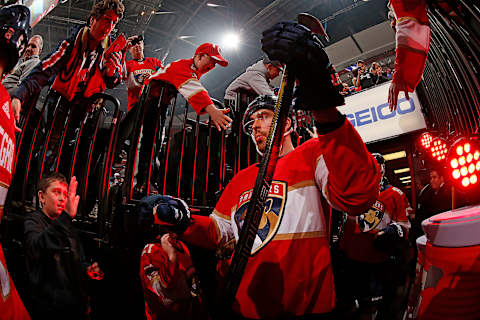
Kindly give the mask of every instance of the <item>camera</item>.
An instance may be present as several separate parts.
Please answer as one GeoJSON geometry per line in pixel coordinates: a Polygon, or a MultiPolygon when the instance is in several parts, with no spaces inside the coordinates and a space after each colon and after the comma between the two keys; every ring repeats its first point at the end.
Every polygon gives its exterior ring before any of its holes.
{"type": "Polygon", "coordinates": [[[131,41],[131,45],[134,46],[140,42],[144,40],[143,37],[143,35],[138,35],[136,38],[131,41]]]}

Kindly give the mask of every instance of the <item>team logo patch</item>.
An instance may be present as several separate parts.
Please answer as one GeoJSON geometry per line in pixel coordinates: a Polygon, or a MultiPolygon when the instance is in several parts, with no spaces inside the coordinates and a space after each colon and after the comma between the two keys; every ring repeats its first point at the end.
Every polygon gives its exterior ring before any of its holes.
{"type": "Polygon", "coordinates": [[[377,200],[370,208],[366,213],[361,214],[358,218],[358,223],[359,227],[362,232],[367,232],[373,229],[379,225],[382,220],[384,216],[385,210],[384,204],[377,200]]]}
{"type": "Polygon", "coordinates": [[[134,71],[134,76],[136,81],[139,85],[143,85],[143,84],[148,77],[150,77],[150,75],[154,73],[154,71],[149,69],[140,69],[142,70],[138,70],[134,71]]]}
{"type": "MultiPolygon", "coordinates": [[[[265,246],[276,234],[280,225],[285,209],[287,189],[287,183],[280,181],[273,181],[270,188],[267,198],[257,234],[251,253],[253,255],[265,246]]],[[[239,231],[243,226],[245,217],[252,194],[253,188],[243,193],[240,197],[234,217],[237,228],[239,231]]]]}

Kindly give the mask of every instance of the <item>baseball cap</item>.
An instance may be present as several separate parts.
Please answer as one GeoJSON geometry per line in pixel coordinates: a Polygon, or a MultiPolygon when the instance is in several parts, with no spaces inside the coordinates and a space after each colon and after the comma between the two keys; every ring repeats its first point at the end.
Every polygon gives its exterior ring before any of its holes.
{"type": "Polygon", "coordinates": [[[212,58],[217,61],[218,64],[224,67],[228,66],[228,62],[221,54],[221,50],[219,46],[211,43],[202,43],[196,50],[195,55],[203,54],[207,54],[208,55],[212,58]]]}
{"type": "Polygon", "coordinates": [[[280,61],[276,60],[271,60],[267,57],[264,57],[263,62],[266,66],[266,64],[270,64],[276,67],[282,71],[283,73],[284,69],[284,66],[280,61]]]}

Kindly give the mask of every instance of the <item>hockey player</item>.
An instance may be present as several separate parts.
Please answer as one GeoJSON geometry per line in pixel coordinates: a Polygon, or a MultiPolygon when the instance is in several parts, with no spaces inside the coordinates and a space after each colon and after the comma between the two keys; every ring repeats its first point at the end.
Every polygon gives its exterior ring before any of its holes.
{"type": "MultiPolygon", "coordinates": [[[[141,257],[140,276],[145,298],[145,310],[147,319],[182,320],[209,319],[200,289],[194,266],[187,246],[179,240],[177,234],[183,232],[184,226],[172,225],[168,226],[164,224],[152,230],[154,240],[144,247],[141,257]]],[[[152,212],[162,212],[160,216],[165,216],[178,214],[185,217],[184,221],[189,221],[190,212],[184,200],[162,195],[155,195],[142,198],[139,204],[140,216],[150,217],[149,221],[140,221],[140,227],[152,228],[152,212]]]]}
{"type": "MultiPolygon", "coordinates": [[[[56,76],[51,89],[61,95],[61,100],[58,107],[61,111],[60,114],[64,117],[71,113],[66,134],[63,140],[69,142],[75,139],[75,130],[83,119],[86,112],[87,99],[96,93],[103,92],[107,87],[112,88],[119,84],[122,76],[121,53],[115,52],[107,57],[103,54],[112,42],[109,35],[123,15],[124,7],[120,0],[103,0],[96,3],[91,12],[88,25],[80,28],[67,39],[61,42],[56,50],[42,60],[22,82],[17,90],[12,96],[12,104],[15,120],[19,119],[22,102],[39,93],[43,86],[47,84],[50,78],[56,76]]],[[[49,143],[49,152],[53,156],[46,159],[46,166],[52,162],[60,146],[65,128],[60,125],[52,129],[50,138],[58,143],[49,143]]],[[[46,103],[49,113],[48,122],[53,121],[53,110],[57,100],[55,95],[48,95],[46,103]]],[[[58,170],[65,173],[69,164],[63,163],[58,170]]],[[[66,155],[72,153],[64,151],[66,155]]]]}
{"type": "Polygon", "coordinates": [[[344,234],[341,246],[347,258],[347,275],[349,275],[345,289],[353,295],[352,302],[355,298],[359,302],[361,315],[371,315],[374,310],[374,305],[378,306],[379,318],[386,319],[391,317],[392,304],[396,287],[395,283],[401,276],[399,269],[392,265],[390,258],[394,252],[395,248],[407,242],[410,225],[408,218],[413,211],[404,193],[399,189],[390,185],[385,176],[385,160],[381,154],[375,153],[373,155],[380,166],[382,175],[379,197],[375,203],[364,213],[359,216],[348,215],[344,227],[344,234]],[[374,300],[381,301],[376,303],[372,302],[374,300]]]}
{"type": "MultiPolygon", "coordinates": [[[[0,8],[0,74],[2,77],[13,69],[22,53],[22,46],[25,47],[27,43],[27,33],[29,28],[30,14],[28,8],[22,5],[13,5],[0,8]]],[[[0,130],[2,137],[2,141],[0,152],[2,156],[0,163],[0,209],[0,223],[2,218],[6,195],[12,179],[14,167],[15,145],[14,118],[10,103],[10,97],[4,86],[0,83],[0,104],[2,107],[0,119],[0,130]]],[[[19,296],[11,278],[8,272],[2,247],[0,243],[0,320],[25,320],[30,318],[19,296]]]]}
{"type": "MultiPolygon", "coordinates": [[[[296,71],[299,87],[296,93],[298,106],[309,107],[317,122],[318,138],[311,139],[294,150],[291,139],[291,120],[287,120],[279,158],[254,245],[233,305],[233,312],[244,318],[265,319],[293,318],[308,315],[328,318],[335,305],[335,295],[329,249],[328,228],[330,206],[359,214],[368,208],[377,198],[380,172],[374,159],[367,151],[359,135],[336,107],[344,103],[342,96],[334,89],[329,72],[330,62],[319,40],[306,28],[296,23],[285,22],[277,24],[263,33],[262,47],[271,59],[280,60],[296,71]]],[[[214,250],[223,246],[233,239],[237,239],[245,218],[259,166],[255,164],[239,172],[226,187],[212,214],[208,217],[195,215],[182,237],[185,241],[214,250]]],[[[249,132],[260,153],[265,150],[267,137],[272,120],[275,97],[260,96],[251,103],[244,116],[245,130],[249,132]]],[[[184,225],[186,219],[179,215],[161,216],[157,210],[156,217],[163,221],[184,225]]],[[[219,269],[220,275],[226,270],[219,269]]]]}
{"type": "Polygon", "coordinates": [[[392,26],[396,32],[396,50],[395,69],[392,82],[389,89],[388,101],[391,110],[396,109],[397,105],[399,92],[403,91],[407,99],[409,99],[408,93],[414,91],[420,80],[425,68],[430,42],[430,30],[427,12],[427,6],[425,0],[416,1],[400,0],[390,0],[389,4],[394,13],[394,19],[392,26]]]}
{"type": "Polygon", "coordinates": [[[160,69],[147,80],[147,82],[151,80],[161,80],[172,83],[193,108],[198,115],[207,112],[210,116],[218,131],[226,130],[232,121],[226,114],[231,110],[227,109],[220,109],[216,108],[208,94],[207,90],[203,86],[199,80],[202,75],[210,71],[218,64],[223,67],[228,66],[228,61],[222,56],[219,46],[211,43],[204,43],[197,48],[193,59],[184,59],[175,61],[160,69]]]}

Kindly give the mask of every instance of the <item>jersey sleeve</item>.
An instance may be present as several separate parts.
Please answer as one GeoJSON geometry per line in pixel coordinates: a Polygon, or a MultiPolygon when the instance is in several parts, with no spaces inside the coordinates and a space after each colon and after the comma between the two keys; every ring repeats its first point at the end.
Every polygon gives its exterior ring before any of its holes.
{"type": "Polygon", "coordinates": [[[232,183],[229,183],[223,192],[215,208],[210,216],[206,217],[205,216],[193,215],[193,222],[187,229],[182,236],[182,239],[190,243],[195,244],[208,249],[215,249],[233,239],[234,237],[233,229],[231,224],[232,194],[232,183]]]}
{"type": "Polygon", "coordinates": [[[315,179],[323,194],[331,206],[340,211],[348,212],[349,214],[358,215],[367,210],[376,200],[379,193],[380,171],[377,163],[368,151],[363,141],[350,122],[345,120],[344,124],[339,128],[329,133],[323,135],[319,135],[320,148],[321,154],[316,160],[315,179]]]}
{"type": "Polygon", "coordinates": [[[392,6],[396,17],[396,50],[395,69],[393,79],[393,83],[405,83],[408,87],[409,92],[413,92],[421,79],[425,66],[429,49],[430,39],[430,28],[428,24],[427,10],[425,1],[389,0],[392,6]]]}
{"type": "Polygon", "coordinates": [[[75,38],[70,38],[61,42],[55,51],[54,51],[37,64],[23,81],[15,92],[12,97],[18,98],[22,102],[28,97],[32,97],[41,91],[41,90],[48,82],[51,77],[56,75],[63,67],[67,62],[73,48],[73,45],[75,38]]]}
{"type": "Polygon", "coordinates": [[[152,75],[150,79],[155,80],[161,80],[166,81],[174,85],[177,89],[193,108],[197,114],[201,114],[205,113],[204,108],[213,103],[207,92],[191,68],[183,61],[176,61],[158,69],[156,73],[152,75]]]}

